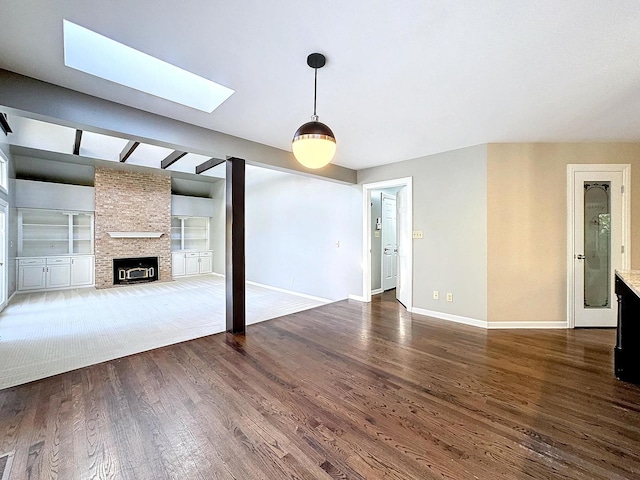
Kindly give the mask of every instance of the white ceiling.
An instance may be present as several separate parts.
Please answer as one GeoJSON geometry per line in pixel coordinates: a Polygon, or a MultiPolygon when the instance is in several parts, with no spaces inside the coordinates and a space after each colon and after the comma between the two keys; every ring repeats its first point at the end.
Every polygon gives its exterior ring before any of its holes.
{"type": "Polygon", "coordinates": [[[633,0],[545,0],[535,1],[491,0],[376,0],[282,1],[238,0],[234,1],[102,0],[2,0],[0,7],[0,67],[15,72],[154,113],[287,150],[294,131],[312,115],[313,71],[306,64],[306,55],[317,50],[327,56],[327,66],[318,72],[318,114],[333,130],[339,143],[334,164],[359,169],[487,142],[560,141],[640,141],[640,2],[633,0]],[[236,90],[234,95],[210,115],[96,78],[64,66],[62,44],[63,18],[236,90]]]}

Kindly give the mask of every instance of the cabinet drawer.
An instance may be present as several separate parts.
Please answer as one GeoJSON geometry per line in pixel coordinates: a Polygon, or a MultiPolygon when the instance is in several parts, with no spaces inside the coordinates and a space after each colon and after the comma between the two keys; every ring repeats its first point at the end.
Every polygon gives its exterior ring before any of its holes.
{"type": "Polygon", "coordinates": [[[186,252],[185,255],[185,257],[198,257],[199,255],[199,253],[197,252],[186,252]]]}
{"type": "Polygon", "coordinates": [[[62,264],[70,264],[72,260],[68,257],[56,257],[54,258],[47,258],[46,261],[47,265],[62,264]]]}
{"type": "Polygon", "coordinates": [[[201,251],[199,255],[202,257],[210,257],[212,256],[212,252],[210,251],[203,251],[202,253],[201,251]]]}
{"type": "Polygon", "coordinates": [[[44,258],[31,258],[29,259],[20,259],[19,262],[19,266],[30,265],[45,265],[46,263],[46,259],[44,258]]]}

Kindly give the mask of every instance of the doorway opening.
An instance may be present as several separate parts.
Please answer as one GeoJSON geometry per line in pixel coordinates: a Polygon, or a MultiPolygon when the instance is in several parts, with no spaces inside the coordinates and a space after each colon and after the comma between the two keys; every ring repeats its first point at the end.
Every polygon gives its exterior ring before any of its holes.
{"type": "Polygon", "coordinates": [[[397,300],[410,311],[412,307],[412,258],[413,254],[412,243],[412,177],[366,184],[363,185],[363,301],[370,302],[372,294],[377,294],[395,287],[397,300]]]}
{"type": "Polygon", "coordinates": [[[584,327],[615,327],[617,322],[617,303],[614,291],[614,271],[628,269],[630,264],[630,210],[629,165],[603,164],[587,165],[567,165],[567,328],[584,327]]]}

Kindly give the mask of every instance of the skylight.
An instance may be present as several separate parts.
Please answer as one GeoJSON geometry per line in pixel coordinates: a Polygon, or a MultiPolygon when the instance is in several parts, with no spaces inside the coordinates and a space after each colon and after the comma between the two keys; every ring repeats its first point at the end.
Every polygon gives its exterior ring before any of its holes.
{"type": "Polygon", "coordinates": [[[233,90],[115,41],[71,22],[63,19],[64,43],[64,57],[65,65],[80,71],[144,92],[205,112],[211,113],[233,94],[233,90]]]}

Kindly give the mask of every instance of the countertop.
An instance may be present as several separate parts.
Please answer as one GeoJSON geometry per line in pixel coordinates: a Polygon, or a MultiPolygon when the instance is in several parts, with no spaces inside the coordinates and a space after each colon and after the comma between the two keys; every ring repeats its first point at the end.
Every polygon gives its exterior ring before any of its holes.
{"type": "Polygon", "coordinates": [[[628,270],[620,271],[616,270],[616,275],[640,298],[640,270],[628,270]]]}

